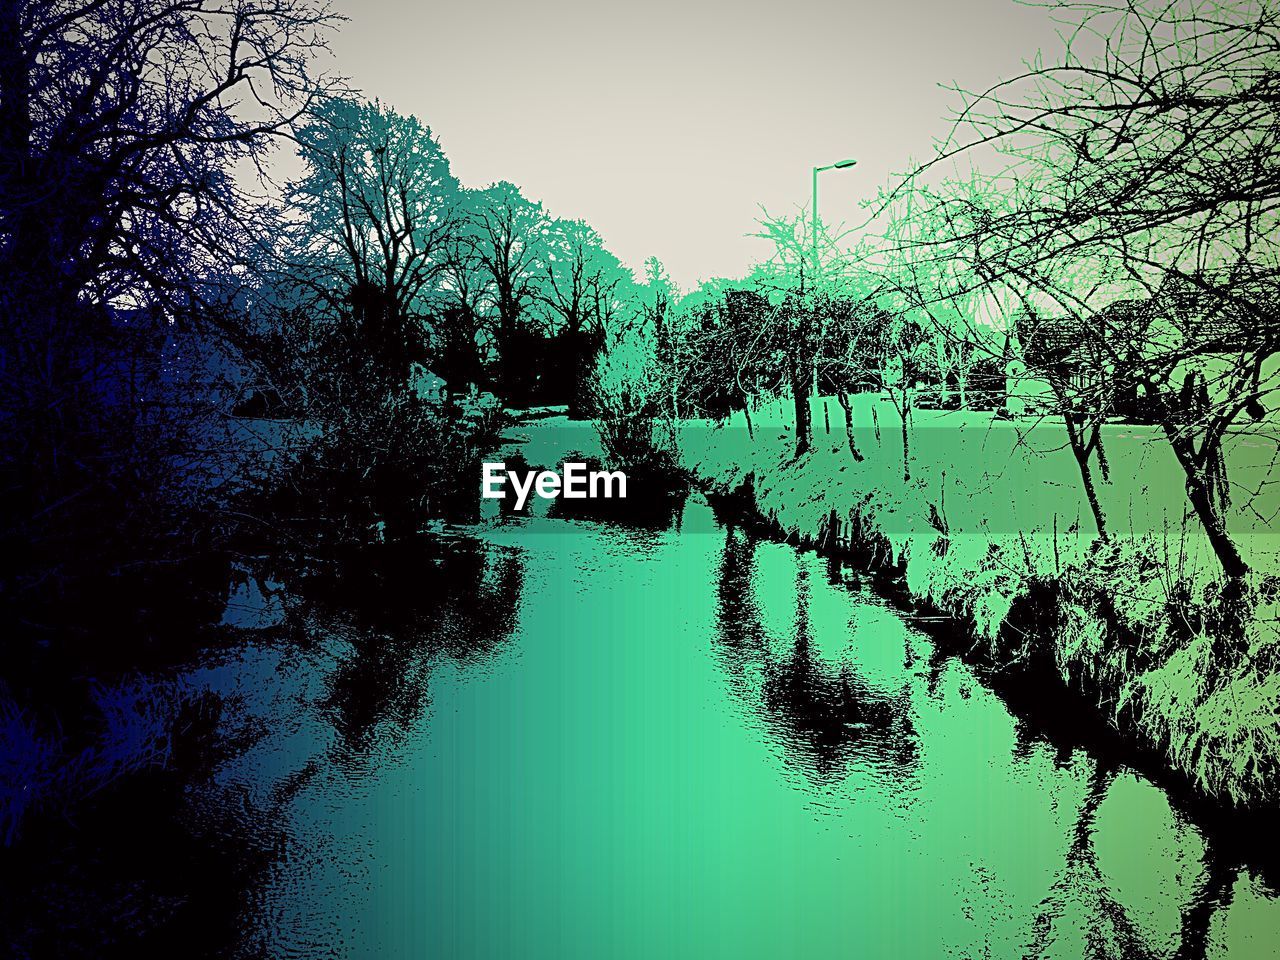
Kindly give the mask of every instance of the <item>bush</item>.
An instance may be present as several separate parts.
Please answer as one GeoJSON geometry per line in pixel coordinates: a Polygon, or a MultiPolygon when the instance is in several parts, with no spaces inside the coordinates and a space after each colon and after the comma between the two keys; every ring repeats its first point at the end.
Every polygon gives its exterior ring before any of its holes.
{"type": "Polygon", "coordinates": [[[611,468],[624,470],[629,476],[672,479],[682,476],[674,418],[651,345],[641,338],[637,342],[601,355],[598,359],[590,387],[590,408],[601,440],[606,462],[611,468]]]}
{"type": "Polygon", "coordinates": [[[402,391],[351,405],[315,432],[314,438],[286,463],[269,484],[267,515],[284,519],[331,522],[342,540],[397,539],[414,534],[429,519],[467,519],[478,511],[478,454],[502,420],[496,400],[473,397],[460,405],[426,400],[402,391]]]}

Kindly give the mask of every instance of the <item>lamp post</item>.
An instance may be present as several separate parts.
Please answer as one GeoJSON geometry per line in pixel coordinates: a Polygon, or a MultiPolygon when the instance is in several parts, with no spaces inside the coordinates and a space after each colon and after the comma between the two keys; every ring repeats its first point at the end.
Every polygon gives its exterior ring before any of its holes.
{"type": "Polygon", "coordinates": [[[819,221],[818,198],[818,176],[820,172],[835,169],[844,169],[854,166],[857,161],[853,159],[846,159],[824,166],[816,166],[812,168],[812,243],[814,271],[816,275],[818,264],[818,233],[819,221]]]}
{"type": "MultiPolygon", "coordinates": [[[[828,165],[812,167],[812,218],[811,237],[813,260],[812,268],[813,274],[813,281],[815,284],[819,270],[819,248],[818,243],[819,221],[818,194],[818,175],[822,172],[834,169],[846,169],[855,165],[857,161],[853,159],[845,159],[828,165]]],[[[819,389],[817,356],[815,352],[812,376],[812,389],[814,397],[818,396],[819,389]]],[[[819,339],[823,336],[820,330],[819,339]]]]}

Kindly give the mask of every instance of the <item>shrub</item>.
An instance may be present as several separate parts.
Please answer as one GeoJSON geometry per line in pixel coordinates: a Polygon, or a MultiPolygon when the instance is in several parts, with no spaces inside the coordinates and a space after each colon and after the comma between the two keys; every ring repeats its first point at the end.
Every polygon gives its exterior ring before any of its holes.
{"type": "Polygon", "coordinates": [[[673,479],[682,476],[674,419],[652,349],[642,342],[605,353],[598,358],[590,389],[590,405],[608,466],[625,471],[630,476],[673,479]]]}

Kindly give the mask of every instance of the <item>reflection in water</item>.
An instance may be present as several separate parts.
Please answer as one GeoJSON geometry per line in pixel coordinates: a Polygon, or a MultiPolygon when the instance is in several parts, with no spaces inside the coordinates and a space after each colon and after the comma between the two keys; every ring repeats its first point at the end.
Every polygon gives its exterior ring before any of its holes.
{"type": "Polygon", "coordinates": [[[347,641],[352,650],[328,679],[328,693],[322,703],[350,756],[360,756],[381,738],[400,736],[412,727],[429,705],[428,680],[434,658],[441,654],[463,662],[489,654],[509,636],[519,605],[523,574],[519,555],[515,551],[494,552],[474,542],[422,538],[408,543],[386,544],[335,564],[315,568],[300,582],[297,612],[311,627],[347,641]]]}
{"type": "Polygon", "coordinates": [[[1080,954],[1082,958],[1126,957],[1141,958],[1149,956],[1140,933],[1129,919],[1123,906],[1112,895],[1105,878],[1099,869],[1093,843],[1098,811],[1115,776],[1115,770],[1096,762],[1069,836],[1065,864],[1056,876],[1049,894],[1042,902],[1033,922],[1032,956],[1060,955],[1050,948],[1057,936],[1064,934],[1060,927],[1082,922],[1087,926],[1080,954]]]}
{"type": "MultiPolygon", "coordinates": [[[[1240,873],[1210,838],[1199,861],[1186,864],[1199,872],[1197,881],[1187,884],[1187,901],[1181,904],[1181,920],[1169,930],[1166,948],[1144,930],[1116,889],[1114,881],[1100,865],[1096,841],[1100,832],[1099,813],[1105,801],[1123,802],[1113,790],[1117,783],[1118,768],[1101,759],[1092,761],[1092,771],[1068,834],[1065,861],[1057,872],[1047,896],[1040,903],[1032,923],[1033,936],[1028,957],[1060,957],[1079,956],[1088,960],[1171,957],[1175,960],[1202,960],[1212,954],[1211,929],[1214,919],[1230,906],[1231,890],[1240,873]]],[[[1183,846],[1194,846],[1186,824],[1175,824],[1175,832],[1183,835],[1183,846]]],[[[1176,898],[1179,891],[1167,888],[1158,891],[1161,896],[1176,898]]],[[[1247,956],[1264,956],[1261,951],[1247,956]]]]}
{"type": "Polygon", "coordinates": [[[1211,847],[1206,852],[1203,864],[1204,870],[1201,884],[1191,903],[1184,912],[1180,932],[1180,945],[1174,960],[1202,960],[1210,953],[1210,929],[1215,916],[1223,914],[1230,905],[1232,888],[1240,874],[1238,867],[1230,863],[1221,852],[1215,852],[1211,847]]]}
{"type": "MultiPolygon", "coordinates": [[[[761,714],[791,758],[819,785],[844,778],[848,761],[857,754],[888,763],[893,778],[908,779],[915,759],[916,735],[911,723],[909,697],[877,692],[857,675],[855,665],[846,658],[836,666],[828,663],[817,653],[811,631],[809,567],[795,564],[795,612],[789,637],[773,638],[761,623],[761,606],[772,602],[765,582],[756,574],[755,555],[758,541],[752,535],[729,528],[719,569],[717,619],[718,637],[729,677],[738,695],[758,704],[761,714]]],[[[848,633],[849,624],[841,623],[836,628],[848,633]]]]}
{"type": "MultiPolygon", "coordinates": [[[[993,856],[969,861],[970,873],[954,891],[977,938],[972,949],[996,956],[1101,960],[1271,956],[1272,939],[1226,948],[1227,915],[1241,871],[1217,839],[1157,802],[1159,792],[1128,774],[1118,790],[1118,761],[1081,751],[1076,734],[1064,740],[1029,721],[1014,721],[1005,761],[991,758],[992,769],[1007,765],[1006,778],[1020,767],[1045,767],[1041,789],[1052,791],[1054,806],[1071,816],[1061,821],[1061,861],[1046,875],[1046,887],[1020,918],[1011,891],[1000,896],[1001,870],[993,856]],[[1165,878],[1131,865],[1142,856],[1164,860],[1165,878]],[[998,950],[1000,914],[1008,914],[1012,937],[998,950]],[[1099,838],[1112,851],[1109,862],[1099,856],[1099,838]]],[[[762,544],[750,535],[730,528],[726,534],[717,577],[716,644],[731,691],[753,711],[789,767],[804,773],[803,788],[829,800],[833,785],[845,790],[872,786],[874,804],[913,783],[922,795],[947,793],[915,722],[914,696],[959,719],[976,695],[973,674],[942,646],[909,634],[904,640],[899,684],[867,681],[860,661],[884,636],[861,636],[857,622],[815,622],[811,566],[794,554],[794,563],[765,567],[758,561],[762,544]],[[848,649],[836,657],[825,651],[818,634],[848,634],[848,649]],[[853,767],[877,772],[873,785],[847,776],[853,767]]],[[[841,571],[828,561],[826,583],[837,590],[846,585],[841,571]]],[[[979,753],[967,759],[973,779],[986,776],[979,753]]],[[[948,827],[925,820],[912,827],[927,835],[948,827]]],[[[993,806],[1011,803],[994,792],[986,798],[993,806]]],[[[1037,843],[1052,843],[1049,824],[1037,843]]],[[[1028,815],[1013,806],[1012,816],[1028,815]]]]}
{"type": "MultiPolygon", "coordinates": [[[[218,750],[225,758],[218,773],[189,794],[188,829],[240,867],[239,910],[222,920],[228,939],[209,938],[178,953],[193,956],[274,956],[280,953],[277,912],[286,906],[266,893],[282,875],[314,883],[333,869],[348,883],[365,868],[352,851],[334,852],[325,847],[345,841],[335,833],[340,817],[313,836],[303,824],[320,809],[341,809],[363,778],[378,776],[422,726],[431,705],[429,684],[439,669],[478,667],[509,641],[521,603],[524,575],[521,554],[468,540],[431,537],[408,543],[379,545],[322,561],[312,558],[290,574],[277,572],[284,611],[282,623],[190,675],[189,684],[216,691],[224,705],[218,750]]],[[[332,950],[333,924],[317,923],[314,929],[294,931],[301,956],[332,950]]],[[[191,896],[199,887],[174,890],[175,897],[191,896]]],[[[353,904],[334,904],[339,914],[353,904]]]]}

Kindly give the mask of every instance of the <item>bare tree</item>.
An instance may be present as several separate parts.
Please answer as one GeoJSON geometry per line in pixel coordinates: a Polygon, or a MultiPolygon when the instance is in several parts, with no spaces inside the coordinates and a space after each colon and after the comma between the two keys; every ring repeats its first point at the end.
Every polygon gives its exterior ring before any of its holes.
{"type": "Polygon", "coordinates": [[[234,263],[246,232],[241,228],[254,206],[232,164],[261,164],[276,137],[285,132],[330,82],[309,72],[334,20],[323,3],[301,0],[225,4],[200,0],[142,0],[123,4],[64,0],[45,3],[0,1],[0,232],[4,242],[0,263],[11,308],[24,296],[33,297],[43,315],[54,298],[69,304],[84,294],[97,301],[128,298],[182,310],[200,298],[201,277],[215,262],[234,263]]]}
{"type": "MultiPolygon", "coordinates": [[[[809,217],[801,210],[795,217],[774,217],[765,213],[758,222],[760,229],[756,236],[769,241],[773,247],[773,254],[754,274],[755,285],[765,294],[771,308],[764,316],[766,340],[781,352],[794,408],[797,458],[808,453],[812,447],[812,415],[810,402],[816,390],[818,349],[823,333],[823,315],[818,302],[830,294],[833,272],[828,264],[814,257],[815,242],[809,217]]],[[[831,251],[836,248],[820,223],[816,247],[822,251],[831,251]]]]}
{"type": "Polygon", "coordinates": [[[227,364],[227,346],[241,339],[245,312],[238,266],[257,240],[255,178],[272,145],[331,83],[312,71],[333,20],[323,3],[310,0],[243,0],[232,4],[199,0],[137,0],[130,2],[0,0],[0,312],[0,355],[5,358],[0,390],[0,478],[4,490],[6,543],[0,552],[31,559],[19,577],[0,576],[7,586],[44,588],[68,581],[78,569],[91,578],[127,563],[137,566],[152,540],[153,559],[167,557],[174,546],[155,547],[201,507],[203,489],[164,477],[197,477],[194,462],[214,458],[188,436],[197,412],[207,411],[214,397],[190,376],[199,365],[227,364]],[[191,470],[176,471],[171,456],[180,447],[191,470]]]}
{"type": "Polygon", "coordinates": [[[827,313],[819,358],[820,378],[834,386],[837,400],[843,412],[847,447],[855,463],[865,459],[855,440],[853,401],[854,394],[882,386],[883,374],[881,358],[885,334],[892,317],[877,305],[869,290],[872,280],[869,274],[846,280],[847,293],[842,297],[830,298],[819,307],[827,313]]]}
{"type": "Polygon", "coordinates": [[[489,309],[491,279],[484,270],[476,251],[477,238],[472,218],[464,216],[454,235],[448,242],[435,319],[438,335],[442,341],[441,358],[437,361],[446,380],[457,379],[459,383],[479,384],[483,378],[484,363],[489,358],[487,348],[491,344],[487,336],[490,325],[489,309]]]}
{"type": "Polygon", "coordinates": [[[303,177],[290,186],[288,200],[297,219],[289,254],[294,279],[305,284],[317,306],[336,318],[351,319],[359,345],[352,345],[376,360],[374,373],[403,384],[411,362],[426,359],[433,303],[449,261],[448,244],[458,227],[460,192],[445,156],[432,132],[415,117],[401,115],[382,105],[344,97],[330,99],[318,105],[298,131],[299,151],[308,168],[303,177]]]}
{"type": "Polygon", "coordinates": [[[540,203],[528,200],[514,184],[499,182],[469,197],[475,239],[474,254],[487,278],[495,328],[493,335],[499,362],[499,378],[510,388],[519,378],[519,367],[524,359],[517,355],[519,333],[533,320],[531,308],[540,301],[545,273],[546,236],[551,224],[550,218],[540,203]]]}
{"type": "MultiPolygon", "coordinates": [[[[1005,209],[970,217],[960,204],[945,200],[938,221],[950,225],[943,242],[968,247],[989,281],[1014,285],[1030,300],[1072,320],[1081,354],[1110,377],[1132,379],[1183,470],[1190,504],[1230,580],[1239,581],[1249,568],[1225,526],[1228,491],[1222,444],[1240,430],[1273,444],[1263,422],[1278,383],[1271,360],[1280,348],[1280,329],[1275,312],[1280,261],[1276,214],[1280,200],[1280,125],[1275,108],[1280,89],[1280,14],[1271,4],[1239,0],[1214,5],[1130,0],[1117,6],[1070,2],[1047,4],[1072,27],[1060,62],[1032,64],[1027,73],[965,98],[952,145],[926,169],[976,146],[994,147],[1008,159],[1004,180],[1029,183],[1005,209]],[[1080,264],[1103,282],[1080,284],[1080,264]]],[[[1095,401],[1091,416],[1103,415],[1107,403],[1095,401]]]]}
{"type": "Polygon", "coordinates": [[[669,333],[672,375],[680,399],[694,409],[715,416],[732,415],[734,410],[742,409],[749,437],[754,440],[753,408],[764,399],[777,395],[784,381],[774,345],[769,338],[772,328],[767,316],[771,308],[767,300],[750,282],[706,281],[682,300],[665,325],[669,333]]]}
{"type": "Polygon", "coordinates": [[[558,316],[560,329],[576,333],[593,332],[603,335],[629,298],[634,284],[634,276],[604,245],[601,236],[584,221],[557,222],[547,241],[546,283],[540,298],[558,316]]]}

